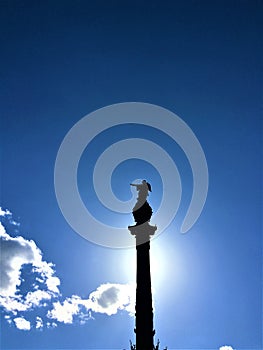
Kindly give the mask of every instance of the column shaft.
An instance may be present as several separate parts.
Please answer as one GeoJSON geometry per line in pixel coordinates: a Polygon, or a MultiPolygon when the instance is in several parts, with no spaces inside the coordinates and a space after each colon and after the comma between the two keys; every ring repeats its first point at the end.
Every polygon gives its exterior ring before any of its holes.
{"type": "Polygon", "coordinates": [[[153,321],[152,298],[151,285],[150,262],[150,241],[136,246],[137,252],[137,278],[136,301],[136,350],[153,350],[153,338],[154,334],[153,327],[153,321]]]}

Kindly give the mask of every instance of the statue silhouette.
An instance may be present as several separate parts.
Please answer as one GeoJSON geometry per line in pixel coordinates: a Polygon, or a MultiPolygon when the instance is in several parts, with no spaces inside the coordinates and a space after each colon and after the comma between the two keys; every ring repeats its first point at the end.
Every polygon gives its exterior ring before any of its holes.
{"type": "Polygon", "coordinates": [[[137,202],[136,203],[133,209],[133,214],[136,225],[140,225],[146,222],[149,222],[152,215],[152,209],[147,201],[147,197],[149,194],[149,190],[151,193],[151,185],[145,180],[143,180],[141,184],[130,184],[131,186],[135,186],[138,192],[137,202]]]}

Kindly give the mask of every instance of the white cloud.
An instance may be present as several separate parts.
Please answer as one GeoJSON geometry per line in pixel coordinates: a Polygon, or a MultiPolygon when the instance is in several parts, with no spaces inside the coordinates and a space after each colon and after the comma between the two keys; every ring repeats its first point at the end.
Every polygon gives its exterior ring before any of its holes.
{"type": "MultiPolygon", "coordinates": [[[[60,279],[57,277],[49,275],[48,279],[47,277],[46,279],[46,283],[48,290],[58,294],[59,293],[59,289],[58,287],[60,284],[60,279]]],[[[53,269],[50,270],[53,271],[53,269]]]]}
{"type": "Polygon", "coordinates": [[[227,346],[225,345],[226,346],[222,346],[218,349],[221,350],[234,350],[231,346],[227,346]]]}
{"type": "MultiPolygon", "coordinates": [[[[0,223],[1,254],[0,267],[1,272],[0,277],[0,305],[8,312],[10,312],[16,315],[20,312],[28,311],[33,308],[42,306],[44,301],[50,300],[60,294],[59,288],[60,282],[59,278],[55,276],[54,265],[43,260],[42,253],[33,240],[27,240],[21,236],[11,237],[6,231],[2,223],[0,223]],[[29,266],[34,274],[30,274],[34,280],[32,290],[28,290],[27,294],[21,295],[20,288],[22,281],[21,274],[24,266],[29,266]]],[[[0,209],[0,216],[11,216],[11,212],[0,209]]]]}
{"type": "Polygon", "coordinates": [[[8,209],[4,210],[6,209],[2,209],[0,206],[0,216],[11,216],[12,214],[8,209]]]}
{"type": "Polygon", "coordinates": [[[108,315],[116,314],[120,310],[125,310],[130,313],[134,313],[135,307],[135,286],[128,284],[112,284],[108,283],[102,285],[97,288],[97,290],[91,293],[88,300],[84,305],[88,309],[90,309],[94,312],[104,313],[108,315]]]}
{"type": "Polygon", "coordinates": [[[10,315],[5,315],[4,317],[9,324],[13,323],[12,322],[10,315]]]}
{"type": "Polygon", "coordinates": [[[16,317],[18,318],[14,318],[14,320],[13,320],[17,328],[21,330],[29,330],[31,329],[31,325],[30,322],[25,319],[26,318],[20,317],[16,317]]]}
{"type": "Polygon", "coordinates": [[[3,217],[8,218],[9,223],[12,225],[16,226],[20,226],[20,223],[19,223],[12,218],[12,213],[7,209],[2,209],[0,206],[0,217],[3,217]]]}
{"type": "Polygon", "coordinates": [[[36,319],[36,329],[42,329],[43,327],[43,321],[41,317],[37,316],[36,319]]]}
{"type": "Polygon", "coordinates": [[[46,324],[48,329],[49,328],[53,328],[57,327],[57,324],[54,322],[48,322],[46,324]]]}
{"type": "Polygon", "coordinates": [[[72,296],[71,298],[67,298],[63,303],[57,302],[53,303],[53,309],[48,312],[48,317],[50,318],[66,324],[69,324],[73,323],[73,316],[79,313],[79,303],[81,300],[80,298],[76,296],[72,296]]]}
{"type": "Polygon", "coordinates": [[[4,311],[10,312],[15,315],[17,315],[18,312],[21,312],[29,310],[31,308],[30,304],[26,304],[23,300],[21,295],[15,295],[17,296],[13,297],[0,296],[0,305],[6,310],[4,311]]]}
{"type": "Polygon", "coordinates": [[[32,306],[36,305],[36,306],[40,305],[43,300],[50,300],[52,296],[51,295],[49,292],[43,290],[39,290],[38,288],[38,290],[31,292],[31,291],[26,294],[25,300],[25,304],[28,305],[32,305],[32,306]]]}
{"type": "Polygon", "coordinates": [[[1,244],[1,265],[0,296],[14,296],[21,282],[20,278],[22,265],[29,264],[34,262],[34,257],[36,252],[31,242],[27,241],[21,237],[12,238],[4,231],[4,227],[0,223],[0,235],[2,239],[1,244]]]}
{"type": "Polygon", "coordinates": [[[97,313],[103,313],[109,316],[115,314],[120,310],[124,310],[133,315],[135,308],[135,286],[128,284],[113,284],[107,283],[98,287],[97,290],[91,293],[88,299],[82,299],[78,296],[74,295],[71,298],[67,298],[62,304],[60,301],[53,303],[53,309],[48,312],[48,317],[67,324],[73,323],[74,316],[78,316],[79,321],[83,324],[89,319],[92,318],[91,311],[97,313]]]}
{"type": "MultiPolygon", "coordinates": [[[[14,237],[9,234],[2,223],[0,223],[1,254],[0,267],[1,272],[0,277],[0,305],[7,314],[5,319],[9,323],[13,323],[18,329],[27,330],[31,330],[31,324],[23,317],[26,313],[37,308],[46,308],[46,317],[50,318],[50,322],[44,322],[42,317],[36,316],[35,321],[35,329],[42,329],[45,323],[47,328],[52,328],[57,327],[57,322],[68,324],[73,323],[76,319],[81,325],[93,318],[92,313],[101,313],[109,316],[115,314],[120,310],[124,310],[133,316],[135,309],[135,286],[128,284],[114,284],[110,283],[102,284],[85,299],[75,295],[63,300],[59,289],[60,284],[60,280],[55,274],[54,265],[44,260],[41,251],[33,240],[28,240],[21,236],[14,237]],[[25,275],[32,280],[22,280],[24,266],[30,269],[32,273],[25,275]],[[27,285],[31,287],[28,290],[22,293],[22,287],[27,285]]],[[[11,211],[0,208],[0,217],[4,217],[11,225],[13,221],[11,211]]]]}
{"type": "Polygon", "coordinates": [[[42,253],[33,240],[27,240],[21,236],[11,237],[5,230],[4,226],[0,223],[1,251],[1,262],[0,269],[1,267],[0,294],[2,296],[15,296],[21,283],[21,272],[23,265],[31,264],[33,272],[37,272],[45,283],[48,291],[55,293],[59,293],[58,287],[60,284],[60,280],[54,274],[53,264],[45,262],[42,258],[42,253]]]}

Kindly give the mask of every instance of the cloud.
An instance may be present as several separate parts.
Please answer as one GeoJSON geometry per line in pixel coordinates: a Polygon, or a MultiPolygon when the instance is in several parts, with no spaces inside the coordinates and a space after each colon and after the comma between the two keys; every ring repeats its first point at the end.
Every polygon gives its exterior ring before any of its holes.
{"type": "Polygon", "coordinates": [[[60,292],[58,287],[60,284],[60,280],[55,275],[54,265],[43,260],[42,253],[33,240],[28,240],[22,237],[23,236],[12,237],[7,233],[1,222],[0,224],[1,252],[0,268],[1,272],[0,279],[0,305],[7,311],[15,314],[20,311],[25,311],[38,306],[45,300],[50,300],[53,296],[58,296],[60,292]],[[29,290],[26,295],[22,296],[20,293],[20,288],[22,281],[21,274],[23,269],[26,265],[30,267],[32,274],[35,274],[34,286],[34,290],[29,290]]]}
{"type": "Polygon", "coordinates": [[[226,346],[222,346],[218,349],[221,350],[234,350],[231,346],[227,346],[225,345],[226,346]]]}
{"type": "Polygon", "coordinates": [[[0,206],[0,217],[7,217],[10,224],[16,226],[20,226],[20,223],[19,223],[12,218],[12,213],[7,209],[2,209],[0,206]]]}
{"type": "Polygon", "coordinates": [[[47,322],[46,325],[48,329],[56,328],[57,326],[58,325],[54,322],[47,322]]]}
{"type": "MultiPolygon", "coordinates": [[[[36,329],[51,328],[57,327],[57,322],[61,323],[70,324],[76,321],[82,324],[93,318],[92,313],[100,313],[110,316],[122,310],[126,311],[133,316],[135,309],[135,286],[128,284],[118,284],[110,283],[102,284],[85,299],[75,295],[67,298],[63,298],[59,289],[60,283],[60,279],[56,275],[53,264],[44,260],[43,255],[41,251],[33,240],[26,239],[20,235],[12,236],[7,232],[4,225],[0,222],[1,257],[0,255],[0,305],[6,313],[5,318],[8,323],[14,325],[21,330],[30,330],[34,324],[36,329]],[[34,322],[31,318],[31,323],[24,316],[34,310],[34,322]],[[41,311],[41,316],[35,315],[37,311],[41,311]],[[25,268],[27,273],[23,274],[25,268]]],[[[12,217],[12,213],[8,210],[4,210],[0,207],[0,217],[9,224],[16,226],[14,231],[17,234],[17,226],[19,225],[12,217]]]]}
{"type": "Polygon", "coordinates": [[[20,317],[16,317],[18,318],[14,318],[14,320],[13,320],[17,328],[21,330],[29,330],[31,329],[31,325],[30,322],[25,319],[26,318],[20,317]]]}
{"type": "Polygon", "coordinates": [[[36,272],[41,277],[41,281],[45,282],[48,292],[59,293],[58,287],[60,284],[59,278],[55,276],[54,265],[43,260],[41,250],[38,248],[33,240],[27,240],[21,236],[11,237],[5,230],[4,226],[0,223],[1,253],[0,269],[1,267],[0,294],[2,296],[13,296],[16,294],[21,283],[21,272],[23,265],[30,264],[32,267],[32,272],[36,272]]]}
{"type": "Polygon", "coordinates": [[[5,232],[4,227],[0,224],[1,250],[1,259],[0,294],[2,296],[14,296],[21,282],[20,278],[22,265],[31,263],[33,264],[37,252],[36,247],[33,242],[26,241],[24,238],[20,237],[12,238],[5,232]]]}
{"type": "Polygon", "coordinates": [[[41,317],[37,316],[36,319],[36,329],[42,329],[43,327],[43,321],[41,317]]]}
{"type": "Polygon", "coordinates": [[[4,216],[2,217],[7,216],[11,216],[12,214],[8,209],[4,210],[6,209],[2,209],[0,206],[0,216],[4,216]]]}
{"type": "Polygon", "coordinates": [[[12,322],[10,315],[5,315],[4,317],[9,324],[13,323],[12,322]]]}
{"type": "Polygon", "coordinates": [[[92,318],[91,312],[105,314],[109,316],[115,314],[120,310],[124,310],[131,314],[133,314],[135,310],[135,286],[130,284],[115,284],[107,283],[100,286],[95,291],[90,294],[88,299],[83,299],[78,296],[74,295],[70,298],[68,298],[63,302],[57,302],[53,303],[53,309],[48,312],[48,317],[62,323],[69,324],[73,323],[74,317],[77,317],[81,323],[85,323],[88,319],[92,318]]]}
{"type": "Polygon", "coordinates": [[[26,294],[25,299],[25,304],[27,305],[36,306],[40,305],[43,300],[50,300],[52,297],[51,293],[47,291],[41,290],[37,290],[32,292],[31,291],[26,294]]]}
{"type": "Polygon", "coordinates": [[[69,324],[73,323],[73,316],[79,313],[80,312],[80,308],[79,303],[81,300],[80,298],[76,296],[72,296],[71,298],[67,298],[64,302],[60,303],[59,301],[54,303],[53,304],[53,309],[48,312],[48,317],[52,319],[54,319],[62,323],[69,324]]]}
{"type": "Polygon", "coordinates": [[[112,284],[108,283],[102,285],[97,288],[97,290],[91,293],[87,302],[85,306],[90,308],[93,312],[104,313],[110,316],[111,315],[115,314],[120,310],[125,310],[130,313],[134,313],[135,307],[135,286],[130,284],[112,284]]]}

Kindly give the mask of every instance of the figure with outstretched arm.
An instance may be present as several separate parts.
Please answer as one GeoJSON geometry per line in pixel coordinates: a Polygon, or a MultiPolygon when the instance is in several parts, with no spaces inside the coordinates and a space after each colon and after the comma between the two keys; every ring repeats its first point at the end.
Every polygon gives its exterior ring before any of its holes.
{"type": "Polygon", "coordinates": [[[131,186],[135,186],[138,192],[138,200],[141,202],[145,202],[148,195],[148,192],[151,191],[151,185],[145,180],[143,180],[141,184],[130,184],[131,186]]]}
{"type": "Polygon", "coordinates": [[[151,193],[151,185],[145,180],[143,180],[141,184],[129,184],[132,186],[136,187],[137,192],[138,190],[138,195],[137,202],[134,207],[133,209],[133,213],[135,220],[137,224],[140,223],[149,221],[152,214],[152,210],[147,201],[147,197],[149,193],[149,190],[151,193]]]}
{"type": "Polygon", "coordinates": [[[151,189],[151,185],[145,180],[143,180],[141,184],[131,184],[129,185],[137,187],[137,191],[138,190],[141,188],[147,188],[147,191],[151,191],[149,192],[153,191],[151,189]]]}

